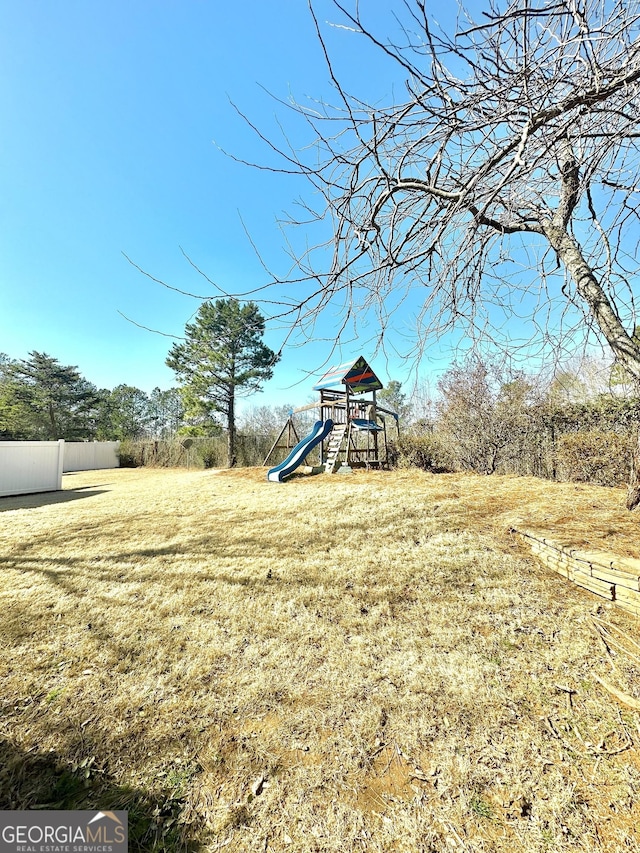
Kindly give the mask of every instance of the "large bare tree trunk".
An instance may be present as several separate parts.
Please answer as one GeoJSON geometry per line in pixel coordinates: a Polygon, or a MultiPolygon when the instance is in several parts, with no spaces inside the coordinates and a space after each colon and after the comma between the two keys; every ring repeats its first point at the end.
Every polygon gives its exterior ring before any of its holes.
{"type": "Polygon", "coordinates": [[[601,332],[618,361],[635,381],[640,383],[640,345],[634,335],[625,328],[617,313],[610,297],[596,277],[591,267],[585,259],[580,246],[564,225],[560,226],[548,222],[543,225],[542,231],[545,235],[574,282],[578,294],[583,300],[601,332]]]}
{"type": "Polygon", "coordinates": [[[631,472],[626,505],[628,510],[634,510],[640,507],[640,430],[638,436],[637,443],[634,449],[632,459],[631,472]]]}
{"type": "Polygon", "coordinates": [[[235,414],[235,397],[232,389],[228,402],[227,409],[227,427],[228,445],[227,443],[228,458],[227,463],[229,468],[235,467],[237,463],[236,452],[236,437],[235,414]]]}
{"type": "MultiPolygon", "coordinates": [[[[640,387],[640,347],[636,334],[631,334],[625,329],[616,312],[612,303],[584,258],[581,250],[576,241],[567,231],[565,227],[547,223],[544,232],[575,283],[577,291],[587,305],[590,313],[599,327],[617,360],[640,387]]],[[[630,511],[640,507],[640,429],[632,456],[630,478],[626,505],[630,511]]]]}

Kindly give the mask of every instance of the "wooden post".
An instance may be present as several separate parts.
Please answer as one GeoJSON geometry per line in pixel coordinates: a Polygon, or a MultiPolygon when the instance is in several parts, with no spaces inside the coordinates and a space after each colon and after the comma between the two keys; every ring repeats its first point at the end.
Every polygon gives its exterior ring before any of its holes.
{"type": "MultiPolygon", "coordinates": [[[[346,409],[345,410],[345,416],[347,425],[350,424],[351,420],[349,385],[345,383],[345,389],[346,393],[345,402],[346,409]]],[[[345,454],[345,465],[349,466],[351,457],[350,444],[350,435],[347,438],[345,454]]],[[[348,432],[351,433],[347,426],[348,432]]]]}
{"type": "Polygon", "coordinates": [[[284,434],[285,430],[288,430],[287,441],[287,449],[289,450],[293,448],[300,440],[293,421],[291,414],[266,456],[263,462],[263,466],[267,466],[269,460],[275,449],[281,447],[279,444],[280,440],[284,434]],[[291,443],[291,436],[292,432],[295,437],[295,443],[291,443]]]}
{"type": "MultiPolygon", "coordinates": [[[[373,433],[374,459],[379,463],[380,461],[379,452],[378,433],[376,429],[373,433]]],[[[378,411],[377,410],[377,395],[375,389],[373,392],[373,400],[374,412],[378,411]]],[[[376,423],[378,418],[375,418],[376,423]]]]}
{"type": "MultiPolygon", "coordinates": [[[[320,419],[323,423],[326,421],[329,415],[326,404],[326,398],[324,389],[320,389],[320,419]]],[[[323,465],[326,457],[325,452],[325,439],[320,443],[319,454],[319,464],[323,465]]]]}
{"type": "Polygon", "coordinates": [[[384,463],[387,468],[389,464],[388,442],[387,439],[386,421],[386,417],[383,421],[383,428],[384,448],[385,456],[384,463]]]}

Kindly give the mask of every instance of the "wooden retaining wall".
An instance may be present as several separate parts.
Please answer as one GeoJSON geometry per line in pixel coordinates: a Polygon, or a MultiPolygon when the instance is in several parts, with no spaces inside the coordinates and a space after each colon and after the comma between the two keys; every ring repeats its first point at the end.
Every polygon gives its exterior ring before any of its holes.
{"type": "Polygon", "coordinates": [[[549,568],[585,589],[611,602],[640,618],[640,559],[619,557],[602,552],[584,552],[573,549],[528,531],[513,529],[527,541],[534,555],[549,568]]]}

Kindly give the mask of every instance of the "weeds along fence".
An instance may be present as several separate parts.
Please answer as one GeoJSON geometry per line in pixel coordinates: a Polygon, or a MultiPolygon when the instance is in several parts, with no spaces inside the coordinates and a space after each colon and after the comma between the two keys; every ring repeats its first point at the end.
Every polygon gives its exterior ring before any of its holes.
{"type": "Polygon", "coordinates": [[[621,433],[609,430],[584,430],[552,436],[543,431],[514,446],[503,446],[498,454],[494,469],[490,469],[483,454],[462,456],[450,435],[437,433],[430,436],[404,436],[399,448],[399,462],[434,471],[471,470],[480,473],[514,474],[520,476],[530,475],[561,482],[581,482],[607,486],[622,486],[628,483],[632,453],[636,438],[632,432],[621,433]]]}
{"type": "MultiPolygon", "coordinates": [[[[185,436],[177,436],[171,439],[155,439],[123,440],[120,445],[120,467],[178,467],[207,469],[227,467],[227,438],[226,433],[211,437],[189,437],[190,442],[185,441],[185,436]]],[[[237,465],[241,467],[261,466],[274,440],[276,435],[253,435],[237,434],[236,439],[236,453],[237,465]]]]}

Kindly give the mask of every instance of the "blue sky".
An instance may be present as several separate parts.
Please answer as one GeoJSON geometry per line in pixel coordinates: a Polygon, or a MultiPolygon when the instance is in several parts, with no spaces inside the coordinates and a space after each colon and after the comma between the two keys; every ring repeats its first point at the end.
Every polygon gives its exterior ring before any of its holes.
{"type": "MultiPolygon", "coordinates": [[[[142,325],[179,335],[199,304],[156,285],[128,263],[123,252],[151,274],[179,288],[217,296],[183,259],[181,247],[199,267],[230,292],[264,282],[264,274],[245,234],[243,221],[268,261],[283,269],[282,239],[275,220],[301,191],[294,180],[252,170],[229,159],[219,148],[260,160],[265,153],[229,103],[231,98],[260,126],[270,130],[281,110],[263,89],[279,97],[332,96],[329,79],[304,0],[217,2],[201,0],[112,0],[100,3],[75,0],[0,0],[0,352],[22,359],[32,350],[44,351],[66,364],[77,365],[85,378],[106,389],[124,382],[147,390],[174,385],[173,373],[163,364],[172,340],[143,331],[122,318],[120,311],[142,325]]],[[[327,343],[313,343],[287,352],[258,403],[305,400],[312,387],[302,371],[320,369],[327,354],[327,343]]],[[[393,83],[345,29],[326,29],[338,67],[374,97],[385,100],[393,83]]],[[[373,361],[382,376],[405,379],[406,366],[373,361]]],[[[273,332],[266,341],[277,350],[281,333],[273,332]]],[[[359,354],[356,343],[343,352],[345,359],[359,354]]],[[[320,332],[331,335],[331,320],[320,332]]],[[[329,17],[319,4],[320,20],[329,17]]]]}
{"type": "MultiPolygon", "coordinates": [[[[122,317],[169,334],[180,335],[200,304],[152,282],[126,260],[125,254],[148,273],[178,288],[214,297],[219,295],[189,265],[182,252],[230,293],[264,284],[265,274],[245,232],[245,227],[271,267],[283,273],[288,265],[277,220],[305,188],[294,178],[251,169],[226,156],[221,148],[247,160],[269,161],[268,153],[232,107],[233,100],[261,129],[273,134],[287,110],[269,96],[335,100],[306,0],[244,0],[235,4],[216,0],[20,0],[0,0],[0,351],[18,359],[37,349],[80,368],[82,375],[102,389],[125,383],[148,390],[174,386],[174,375],[164,364],[172,339],[146,332],[122,317]]],[[[340,77],[348,80],[350,90],[375,102],[388,102],[402,82],[353,32],[327,24],[337,19],[327,0],[317,0],[315,6],[340,77]]],[[[251,401],[262,405],[306,401],[327,357],[334,361],[370,353],[371,344],[354,342],[332,358],[327,341],[312,341],[302,348],[287,350],[263,394],[251,401]]],[[[452,353],[446,342],[433,343],[419,369],[424,380],[443,370],[452,353]]],[[[371,361],[382,379],[399,378],[409,390],[412,364],[379,356],[371,361]]],[[[374,17],[387,16],[380,30],[390,32],[388,5],[373,1],[365,7],[374,17]]],[[[318,328],[318,337],[332,337],[335,320],[327,316],[318,328]]],[[[269,330],[266,343],[278,350],[283,331],[269,330]]],[[[454,14],[454,3],[444,6],[439,14],[454,14]]]]}

